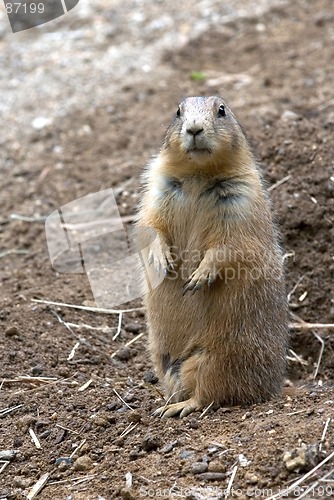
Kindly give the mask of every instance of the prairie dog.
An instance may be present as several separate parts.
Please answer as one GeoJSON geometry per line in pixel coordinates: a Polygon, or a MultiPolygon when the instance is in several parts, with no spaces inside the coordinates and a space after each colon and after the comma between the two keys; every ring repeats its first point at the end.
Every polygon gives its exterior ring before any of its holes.
{"type": "Polygon", "coordinates": [[[279,393],[285,373],[288,330],[282,254],[277,239],[276,229],[272,221],[270,202],[262,181],[260,172],[240,125],[223,99],[212,97],[188,97],[178,107],[175,118],[169,127],[160,153],[149,163],[144,174],[144,189],[138,217],[138,229],[142,237],[141,247],[149,246],[149,251],[143,254],[146,271],[144,280],[149,338],[149,350],[159,378],[163,382],[167,404],[156,411],[156,415],[168,417],[178,414],[183,417],[210,404],[249,404],[266,400],[279,393]],[[164,270],[165,277],[159,286],[151,286],[149,276],[155,268],[164,270]],[[142,228],[151,228],[158,237],[152,242],[142,228]]]}

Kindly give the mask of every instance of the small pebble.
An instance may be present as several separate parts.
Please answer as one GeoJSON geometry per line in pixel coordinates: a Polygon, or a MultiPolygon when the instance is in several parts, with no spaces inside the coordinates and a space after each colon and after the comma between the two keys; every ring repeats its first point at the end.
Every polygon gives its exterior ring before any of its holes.
{"type": "Polygon", "coordinates": [[[8,318],[9,314],[10,314],[9,311],[5,310],[0,310],[0,320],[4,320],[8,318]]]}
{"type": "Polygon", "coordinates": [[[69,465],[72,464],[73,460],[71,457],[60,457],[56,459],[55,463],[56,465],[60,465],[63,461],[64,462],[69,465]]]}
{"type": "Polygon", "coordinates": [[[319,452],[318,445],[314,444],[312,445],[303,445],[299,448],[298,448],[285,452],[283,458],[283,462],[285,466],[288,471],[295,471],[299,472],[304,471],[306,472],[312,469],[319,461],[319,452]]]}
{"type": "Polygon", "coordinates": [[[313,19],[313,20],[316,26],[322,27],[327,23],[331,23],[334,19],[334,17],[332,13],[322,12],[321,10],[313,19]]]}
{"type": "Polygon", "coordinates": [[[209,447],[208,450],[208,455],[210,455],[210,456],[218,452],[218,448],[216,447],[209,447]]]}
{"type": "Polygon", "coordinates": [[[174,447],[178,444],[178,441],[172,441],[174,442],[167,443],[161,450],[162,453],[168,453],[172,451],[174,447]]]}
{"type": "Polygon", "coordinates": [[[94,426],[95,425],[99,427],[107,427],[109,425],[109,421],[107,419],[100,416],[98,416],[93,419],[94,426]]]}
{"type": "Polygon", "coordinates": [[[137,450],[132,450],[129,454],[130,461],[131,460],[135,460],[139,458],[139,454],[137,450]]]}
{"type": "Polygon", "coordinates": [[[114,411],[120,408],[121,407],[121,403],[118,401],[112,401],[106,405],[105,406],[106,410],[110,411],[114,411]]]}
{"type": "Polygon", "coordinates": [[[225,472],[225,468],[222,463],[215,461],[213,461],[209,463],[208,467],[208,471],[211,472],[217,472],[221,473],[225,472]]]}
{"type": "Polygon", "coordinates": [[[44,439],[48,437],[51,433],[51,431],[52,430],[48,429],[39,434],[39,438],[44,439]]]}
{"type": "Polygon", "coordinates": [[[115,357],[122,361],[128,361],[131,357],[131,351],[129,347],[123,346],[118,351],[115,357]]]}
{"type": "Polygon", "coordinates": [[[130,411],[129,407],[124,405],[125,406],[123,406],[116,411],[119,413],[124,413],[130,411]]]}
{"type": "Polygon", "coordinates": [[[0,460],[3,461],[11,461],[16,456],[17,452],[16,450],[4,450],[0,451],[0,460]]]}
{"type": "Polygon", "coordinates": [[[40,130],[48,126],[52,123],[52,120],[50,118],[39,116],[40,117],[36,117],[31,123],[32,127],[36,130],[40,130]]]}
{"type": "Polygon", "coordinates": [[[120,493],[122,500],[136,500],[136,498],[129,490],[125,488],[125,489],[120,492],[120,493]]]}
{"type": "MultiPolygon", "coordinates": [[[[23,444],[23,440],[21,438],[15,437],[14,436],[13,442],[13,446],[14,448],[18,448],[22,446],[23,444]]],[[[0,453],[1,455],[1,451],[0,453]]]]}
{"type": "Polygon", "coordinates": [[[252,416],[251,412],[248,411],[243,415],[242,420],[244,420],[251,417],[252,416]]]}
{"type": "Polygon", "coordinates": [[[26,433],[29,427],[30,427],[35,424],[37,419],[32,415],[28,414],[19,418],[16,423],[16,427],[24,433],[26,433]]]}
{"type": "Polygon", "coordinates": [[[43,367],[41,365],[37,365],[33,367],[32,366],[32,370],[31,368],[32,375],[37,376],[42,374],[43,372],[43,367]]]}
{"type": "Polygon", "coordinates": [[[193,464],[192,463],[191,473],[195,475],[205,473],[208,469],[208,464],[204,462],[197,462],[193,464]]]}
{"type": "Polygon", "coordinates": [[[13,486],[19,488],[25,489],[32,485],[32,480],[33,479],[20,476],[15,476],[13,479],[13,486]]]}
{"type": "Polygon", "coordinates": [[[115,424],[116,422],[116,417],[114,416],[107,416],[105,417],[109,423],[110,424],[115,424]]]}
{"type": "Polygon", "coordinates": [[[258,475],[257,477],[254,473],[248,472],[246,472],[244,476],[245,479],[248,483],[255,484],[259,481],[258,475]]]}
{"type": "Polygon", "coordinates": [[[153,451],[160,447],[161,443],[159,436],[152,435],[148,435],[144,437],[141,444],[144,451],[148,452],[153,451]]]}
{"type": "Polygon", "coordinates": [[[92,468],[93,463],[91,459],[88,455],[84,455],[80,457],[75,461],[73,468],[76,471],[86,471],[92,468]]]}
{"type": "Polygon", "coordinates": [[[200,480],[209,481],[213,481],[215,480],[220,481],[226,478],[228,474],[224,473],[214,472],[206,472],[208,473],[199,474],[198,477],[200,480]]]}
{"type": "Polygon", "coordinates": [[[141,414],[135,411],[132,411],[132,412],[128,414],[128,420],[129,422],[138,423],[141,419],[142,418],[141,414]]]}
{"type": "Polygon", "coordinates": [[[9,326],[5,331],[5,336],[11,337],[15,336],[19,336],[20,334],[19,329],[15,326],[9,326]]]}
{"type": "Polygon", "coordinates": [[[298,114],[294,112],[289,110],[286,110],[282,113],[281,118],[282,120],[287,121],[295,121],[299,119],[300,117],[298,114]]]}
{"type": "Polygon", "coordinates": [[[189,424],[188,424],[190,428],[194,429],[198,429],[199,425],[198,419],[197,421],[195,418],[191,418],[193,419],[190,419],[189,424]]]}
{"type": "Polygon", "coordinates": [[[157,376],[151,371],[147,371],[146,373],[145,371],[143,378],[146,383],[157,384],[159,380],[157,376]]]}
{"type": "Polygon", "coordinates": [[[141,329],[142,328],[140,324],[132,323],[129,324],[125,326],[125,330],[132,333],[138,333],[141,329]]]}
{"type": "Polygon", "coordinates": [[[180,453],[180,457],[181,459],[185,459],[187,460],[193,458],[195,456],[195,452],[194,451],[184,450],[180,453]]]}

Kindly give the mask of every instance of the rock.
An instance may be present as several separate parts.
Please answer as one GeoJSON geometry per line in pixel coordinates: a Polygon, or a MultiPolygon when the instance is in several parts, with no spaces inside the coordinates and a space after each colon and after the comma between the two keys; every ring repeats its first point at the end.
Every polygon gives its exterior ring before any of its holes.
{"type": "Polygon", "coordinates": [[[209,481],[220,481],[226,478],[228,474],[224,473],[214,472],[206,472],[208,473],[199,474],[198,477],[200,480],[209,481]]]}
{"type": "Polygon", "coordinates": [[[49,118],[43,117],[39,116],[41,117],[36,117],[32,122],[32,127],[36,130],[41,130],[46,127],[50,125],[52,122],[53,121],[49,118]]]}
{"type": "Polygon", "coordinates": [[[67,431],[66,429],[58,428],[58,431],[57,429],[56,434],[54,442],[55,444],[59,444],[64,440],[66,435],[67,435],[67,431]]]}
{"type": "Polygon", "coordinates": [[[243,467],[247,467],[251,462],[244,456],[246,455],[240,454],[239,454],[238,458],[240,466],[243,467]]]}
{"type": "Polygon", "coordinates": [[[241,419],[244,420],[251,417],[252,415],[253,414],[249,411],[247,411],[242,417],[241,419]]]}
{"type": "Polygon", "coordinates": [[[195,462],[197,463],[193,463],[192,466],[191,470],[192,474],[196,475],[204,473],[208,470],[208,464],[204,462],[195,462]]]}
{"type": "Polygon", "coordinates": [[[118,351],[115,357],[122,361],[128,361],[131,357],[131,351],[129,347],[125,346],[122,346],[118,351]]]}
{"type": "Polygon", "coordinates": [[[140,330],[142,328],[140,324],[133,323],[129,323],[131,324],[125,325],[125,330],[131,333],[137,334],[140,330]]]}
{"type": "Polygon", "coordinates": [[[41,365],[37,365],[33,367],[32,367],[31,371],[33,376],[37,376],[42,374],[44,370],[42,366],[41,365]]]}
{"type": "Polygon", "coordinates": [[[180,457],[181,459],[185,459],[187,460],[193,458],[195,456],[195,452],[191,450],[184,450],[180,453],[180,457]]]}
{"type": "Polygon", "coordinates": [[[315,25],[319,27],[323,27],[326,23],[332,23],[334,19],[334,18],[333,14],[327,12],[321,11],[313,18],[313,20],[315,25]]]}
{"type": "Polygon", "coordinates": [[[4,320],[8,318],[10,314],[11,313],[7,310],[1,309],[0,312],[0,320],[4,320]]]}
{"type": "Polygon", "coordinates": [[[146,435],[142,441],[141,445],[142,445],[143,450],[147,452],[153,451],[160,447],[161,443],[160,437],[155,435],[149,434],[151,435],[146,435]]]}
{"type": "Polygon", "coordinates": [[[130,403],[135,399],[135,395],[133,393],[129,393],[123,396],[125,397],[123,398],[125,402],[130,403]]]}
{"type": "Polygon", "coordinates": [[[101,416],[96,416],[93,420],[93,424],[99,427],[107,427],[109,424],[109,420],[101,416]]]}
{"type": "Polygon", "coordinates": [[[122,500],[136,500],[136,497],[132,494],[128,488],[124,488],[120,493],[122,500]]]}
{"type": "Polygon", "coordinates": [[[72,464],[73,463],[73,459],[70,457],[60,457],[56,459],[55,463],[60,471],[64,471],[68,469],[72,464]]]}
{"type": "Polygon", "coordinates": [[[19,336],[20,335],[20,331],[19,331],[18,327],[13,325],[13,326],[8,327],[5,331],[5,336],[11,337],[15,336],[19,336]]]}
{"type": "Polygon", "coordinates": [[[16,423],[16,427],[24,433],[26,433],[29,427],[35,424],[37,420],[33,415],[28,414],[19,418],[16,423]]]}
{"type": "Polygon", "coordinates": [[[105,409],[109,411],[113,411],[117,410],[121,407],[121,403],[120,402],[115,400],[116,401],[112,401],[106,405],[105,404],[105,409]]]}
{"type": "Polygon", "coordinates": [[[114,415],[110,416],[108,415],[105,417],[106,419],[109,423],[109,424],[113,424],[112,425],[116,423],[116,417],[114,415]]]}
{"type": "MultiPolygon", "coordinates": [[[[18,437],[14,437],[13,440],[13,446],[14,448],[18,448],[22,446],[23,445],[23,441],[22,439],[18,437]]],[[[1,459],[1,451],[0,453],[0,461],[1,459]]]]}
{"type": "Polygon", "coordinates": [[[137,460],[139,458],[139,454],[138,450],[135,449],[130,451],[129,456],[130,460],[137,460]]]}
{"type": "Polygon", "coordinates": [[[285,452],[283,456],[283,462],[285,466],[288,471],[306,472],[312,469],[319,461],[319,449],[317,444],[309,445],[304,444],[299,448],[298,448],[285,452]]]}
{"type": "Polygon", "coordinates": [[[199,423],[197,419],[193,418],[191,419],[190,420],[188,424],[190,428],[194,429],[198,429],[199,425],[199,423]]]}
{"type": "Polygon", "coordinates": [[[51,433],[52,432],[51,429],[46,429],[46,430],[40,433],[39,436],[40,439],[46,439],[51,433]]]}
{"type": "Polygon", "coordinates": [[[214,446],[210,446],[209,448],[208,446],[208,455],[212,456],[213,455],[218,452],[218,448],[214,446]]]}
{"type": "Polygon", "coordinates": [[[13,479],[13,486],[19,488],[25,489],[32,485],[33,480],[32,479],[28,477],[28,478],[20,476],[15,476],[13,479]]]}
{"type": "Polygon", "coordinates": [[[91,469],[93,465],[93,463],[91,459],[88,455],[84,455],[80,457],[75,461],[73,468],[76,471],[87,471],[91,469]]]}
{"type": "Polygon", "coordinates": [[[174,447],[178,444],[178,441],[174,441],[166,444],[161,450],[162,453],[168,453],[172,451],[174,447]]]}
{"type": "Polygon", "coordinates": [[[3,461],[11,461],[14,457],[15,459],[16,453],[17,455],[17,450],[4,450],[0,451],[0,460],[3,461]]]}
{"type": "Polygon", "coordinates": [[[145,371],[143,378],[146,383],[157,384],[159,380],[157,376],[151,371],[147,371],[146,373],[145,371]]]}
{"type": "Polygon", "coordinates": [[[300,119],[300,115],[290,110],[286,110],[282,113],[281,118],[284,121],[295,121],[300,119]]]}
{"type": "Polygon", "coordinates": [[[208,471],[211,472],[217,472],[221,473],[225,472],[225,468],[222,463],[221,463],[217,461],[211,461],[208,466],[208,471]]]}
{"type": "Polygon", "coordinates": [[[248,472],[246,472],[244,476],[244,478],[248,483],[252,484],[256,484],[259,480],[258,475],[257,477],[254,473],[248,472]]]}
{"type": "Polygon", "coordinates": [[[135,411],[132,411],[128,416],[128,421],[130,422],[137,423],[141,420],[142,416],[141,414],[135,411]]]}

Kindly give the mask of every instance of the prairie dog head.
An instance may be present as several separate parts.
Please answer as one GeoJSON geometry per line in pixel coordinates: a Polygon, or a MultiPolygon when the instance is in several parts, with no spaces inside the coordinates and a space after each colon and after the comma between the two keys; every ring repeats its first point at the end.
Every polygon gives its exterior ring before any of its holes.
{"type": "Polygon", "coordinates": [[[166,154],[173,157],[174,162],[191,165],[195,168],[199,166],[203,169],[207,167],[217,165],[221,166],[235,163],[237,158],[243,162],[248,163],[251,155],[247,142],[241,128],[233,114],[223,99],[215,96],[209,97],[190,97],[181,102],[178,108],[174,119],[167,131],[163,149],[166,154]]]}

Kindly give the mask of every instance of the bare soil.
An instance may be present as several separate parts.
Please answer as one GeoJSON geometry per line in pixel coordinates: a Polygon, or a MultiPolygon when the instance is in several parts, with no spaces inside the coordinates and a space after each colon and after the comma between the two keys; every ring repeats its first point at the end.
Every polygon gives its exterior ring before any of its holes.
{"type": "MultiPolygon", "coordinates": [[[[211,409],[201,418],[199,412],[183,419],[162,420],[152,417],[152,411],[162,404],[160,388],[147,353],[144,310],[123,314],[120,333],[113,341],[120,317],[31,302],[36,299],[83,305],[95,305],[86,274],[58,274],[51,268],[44,231],[44,217],[60,206],[87,194],[111,187],[118,188],[118,202],[122,216],[133,216],[140,192],[139,179],[142,168],[159,147],[165,130],[183,95],[225,95],[242,124],[263,167],[281,230],[286,256],[287,289],[290,294],[291,322],[334,323],[333,279],[334,275],[333,231],[334,185],[334,10],[332,0],[274,2],[253,16],[250,2],[243,2],[249,10],[232,15],[208,0],[209,16],[201,18],[201,11],[189,11],[199,22],[197,32],[187,20],[185,6],[169,8],[158,2],[146,11],[140,2],[98,2],[95,12],[72,14],[29,33],[0,35],[3,120],[0,157],[1,199],[0,234],[1,249],[0,362],[0,450],[16,450],[15,456],[0,474],[0,499],[23,499],[43,474],[50,474],[38,499],[135,499],[143,497],[190,498],[225,498],[227,485],[233,479],[231,496],[267,498],[297,481],[304,473],[334,452],[334,426],[331,420],[315,458],[307,465],[288,472],[283,462],[283,454],[302,445],[320,445],[325,425],[334,414],[334,328],[292,328],[287,386],[281,396],[267,403],[247,407],[211,409]],[[64,38],[65,55],[48,61],[48,39],[51,47],[59,34],[64,38]],[[112,65],[117,45],[127,48],[124,60],[112,65]],[[32,120],[40,116],[52,117],[42,128],[32,127],[32,120]],[[145,54],[145,42],[150,57],[136,66],[136,54],[145,54]],[[40,450],[31,440],[30,428],[41,444],[40,450]],[[65,92],[57,96],[56,75],[65,92]],[[143,332],[128,348],[123,346],[143,332]],[[82,326],[68,328],[65,322],[82,326]],[[39,377],[36,382],[21,377],[39,377]],[[97,32],[89,31],[90,22],[97,32]],[[52,378],[46,384],[41,377],[52,378]]],[[[334,498],[334,475],[329,482],[319,482],[305,498],[334,498]]],[[[333,457],[301,485],[304,489],[333,469],[333,457]]],[[[140,299],[125,307],[142,308],[140,299]]],[[[295,490],[288,495],[295,499],[303,490],[295,490]]]]}

